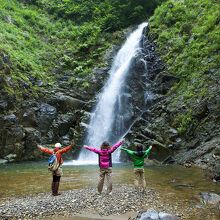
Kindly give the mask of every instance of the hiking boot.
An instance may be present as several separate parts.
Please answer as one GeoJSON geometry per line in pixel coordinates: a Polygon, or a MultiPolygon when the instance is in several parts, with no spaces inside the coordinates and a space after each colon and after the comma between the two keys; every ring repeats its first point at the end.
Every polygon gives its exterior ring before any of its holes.
{"type": "Polygon", "coordinates": [[[55,182],[54,191],[53,196],[57,196],[62,194],[60,193],[58,193],[59,185],[60,182],[55,182]]]}
{"type": "Polygon", "coordinates": [[[52,191],[52,195],[56,194],[55,193],[55,182],[52,182],[51,187],[52,191]]]}

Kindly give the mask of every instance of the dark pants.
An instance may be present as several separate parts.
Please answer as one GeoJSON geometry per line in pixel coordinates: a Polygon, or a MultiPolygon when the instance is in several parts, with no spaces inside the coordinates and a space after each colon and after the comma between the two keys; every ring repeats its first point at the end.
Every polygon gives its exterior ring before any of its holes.
{"type": "Polygon", "coordinates": [[[59,176],[53,175],[53,182],[60,182],[60,180],[61,176],[59,176]]]}

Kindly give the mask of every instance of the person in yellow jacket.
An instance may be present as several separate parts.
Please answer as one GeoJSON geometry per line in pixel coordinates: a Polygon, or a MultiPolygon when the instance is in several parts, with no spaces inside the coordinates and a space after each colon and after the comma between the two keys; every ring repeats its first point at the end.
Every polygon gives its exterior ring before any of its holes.
{"type": "Polygon", "coordinates": [[[136,146],[136,151],[129,150],[125,148],[121,148],[119,149],[127,152],[127,153],[131,155],[133,159],[134,169],[134,183],[136,191],[138,191],[139,187],[139,179],[142,185],[143,191],[144,193],[146,189],[146,183],[144,175],[144,159],[148,153],[149,153],[152,148],[152,146],[151,146],[145,151],[143,151],[143,146],[139,144],[137,145],[136,146]]]}

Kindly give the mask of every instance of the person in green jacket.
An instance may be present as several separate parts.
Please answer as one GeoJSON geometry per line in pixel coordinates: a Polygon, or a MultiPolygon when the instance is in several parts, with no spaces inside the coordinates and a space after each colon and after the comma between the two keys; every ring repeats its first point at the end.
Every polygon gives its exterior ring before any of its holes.
{"type": "Polygon", "coordinates": [[[125,148],[121,148],[119,149],[125,151],[132,156],[134,165],[134,183],[136,191],[138,191],[139,187],[139,179],[142,184],[143,192],[145,192],[146,188],[146,182],[144,176],[144,159],[148,153],[149,153],[152,148],[152,146],[151,146],[145,151],[143,151],[143,146],[139,144],[135,146],[137,151],[135,151],[129,150],[125,148]]]}

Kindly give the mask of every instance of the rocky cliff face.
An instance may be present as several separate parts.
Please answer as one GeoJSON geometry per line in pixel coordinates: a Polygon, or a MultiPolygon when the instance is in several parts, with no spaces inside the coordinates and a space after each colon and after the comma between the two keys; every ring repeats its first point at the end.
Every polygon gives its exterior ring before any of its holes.
{"type": "Polygon", "coordinates": [[[154,51],[155,46],[151,42],[151,34],[147,30],[145,42],[147,46],[152,48],[151,53],[144,56],[148,66],[150,66],[149,73],[149,91],[155,98],[146,101],[146,109],[133,125],[128,134],[128,140],[132,143],[143,143],[145,146],[154,145],[149,158],[154,160],[158,163],[177,163],[188,167],[193,166],[198,166],[208,171],[210,177],[215,181],[220,179],[220,153],[219,155],[220,143],[219,139],[220,130],[219,121],[220,117],[219,108],[220,110],[219,90],[218,92],[219,81],[216,76],[215,82],[209,90],[214,94],[211,98],[202,97],[195,99],[191,98],[191,102],[184,102],[183,96],[179,96],[173,91],[169,89],[180,80],[179,79],[160,68],[161,64],[159,61],[159,54],[154,51]],[[184,116],[181,127],[177,126],[176,119],[176,114],[184,116]]]}
{"type": "MultiPolygon", "coordinates": [[[[179,81],[177,77],[172,75],[164,69],[165,65],[162,61],[159,54],[156,49],[156,45],[152,43],[151,35],[149,28],[146,28],[142,41],[143,52],[135,59],[130,71],[130,75],[127,80],[128,90],[131,95],[131,110],[133,114],[132,120],[135,120],[127,135],[128,144],[132,142],[131,149],[136,142],[146,145],[152,144],[153,148],[149,157],[158,163],[176,163],[188,166],[198,165],[198,166],[211,171],[209,176],[215,180],[219,180],[220,167],[219,163],[220,159],[220,130],[219,126],[220,120],[219,113],[220,105],[217,73],[211,89],[214,95],[211,100],[203,97],[195,99],[192,98],[190,102],[185,103],[182,97],[176,95],[175,91],[169,89],[179,81]],[[178,128],[175,117],[177,113],[185,116],[185,122],[182,126],[178,128]]],[[[0,77],[1,92],[0,105],[0,158],[10,162],[14,161],[33,160],[37,160],[49,157],[41,153],[36,147],[37,143],[48,146],[60,141],[65,147],[72,141],[76,142],[77,146],[73,152],[66,154],[66,158],[73,158],[77,156],[86,133],[86,128],[91,110],[96,98],[96,94],[100,91],[107,75],[109,67],[95,69],[89,80],[92,86],[87,90],[77,94],[69,85],[65,83],[69,76],[68,73],[61,76],[57,74],[57,81],[52,88],[48,85],[39,91],[38,98],[33,98],[31,89],[25,83],[20,85],[27,91],[21,98],[19,95],[13,95],[4,89],[5,84],[9,85],[13,90],[13,81],[10,77],[10,57],[1,52],[0,61],[0,68],[2,73],[0,77]]],[[[110,65],[114,52],[117,48],[106,56],[106,62],[110,65]]],[[[126,160],[125,155],[122,154],[122,160],[126,160]]],[[[38,82],[40,88],[42,83],[38,82]]]]}
{"type": "Polygon", "coordinates": [[[102,68],[97,70],[89,76],[90,78],[91,87],[87,91],[83,91],[80,93],[75,92],[77,88],[71,88],[67,82],[68,78],[72,73],[62,74],[64,75],[57,74],[57,82],[52,86],[38,82],[38,86],[39,88],[37,96],[33,95],[31,88],[26,89],[25,84],[23,85],[21,80],[20,87],[24,86],[24,91],[20,94],[15,94],[5,89],[5,84],[13,90],[14,82],[10,75],[10,56],[0,52],[0,69],[2,74],[0,76],[0,92],[1,96],[0,101],[0,158],[2,163],[29,160],[38,160],[48,158],[48,155],[44,155],[36,148],[37,144],[48,146],[52,146],[54,143],[59,142],[64,146],[69,145],[71,141],[75,141],[76,145],[72,152],[68,152],[65,156],[67,158],[73,158],[77,156],[81,144],[85,135],[86,128],[83,122],[88,120],[89,115],[96,92],[100,90],[104,79],[107,68],[102,68]]]}
{"type": "Polygon", "coordinates": [[[1,127],[0,132],[0,145],[1,147],[0,158],[6,159],[10,161],[37,160],[42,159],[42,154],[40,154],[36,148],[36,144],[49,145],[59,142],[66,146],[72,141],[77,142],[79,137],[78,132],[82,115],[81,108],[83,109],[86,103],[80,100],[71,97],[66,94],[65,95],[61,93],[56,93],[44,100],[35,100],[23,101],[15,100],[14,104],[16,107],[10,109],[10,112],[6,112],[0,116],[0,122],[1,127]]]}

